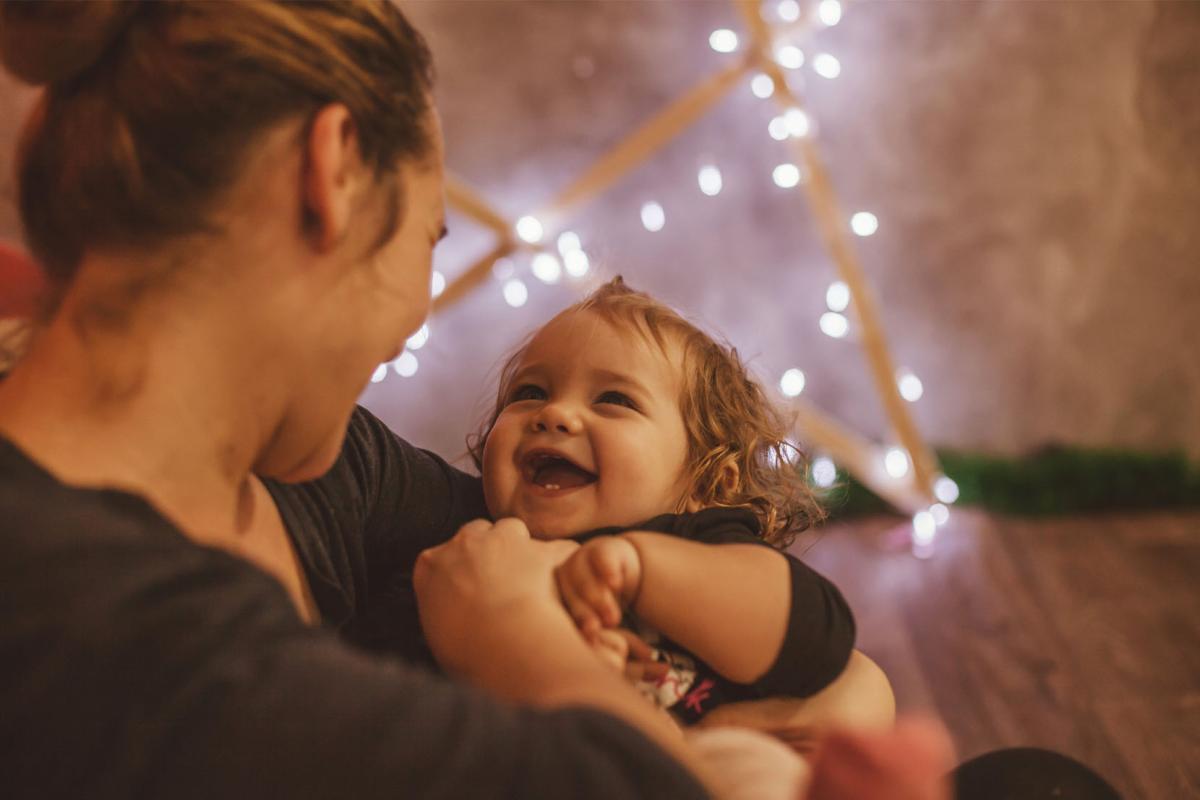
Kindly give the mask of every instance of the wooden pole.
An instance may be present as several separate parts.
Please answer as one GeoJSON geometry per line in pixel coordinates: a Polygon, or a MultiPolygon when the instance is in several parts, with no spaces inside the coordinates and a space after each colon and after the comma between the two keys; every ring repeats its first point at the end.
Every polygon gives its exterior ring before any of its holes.
{"type": "MultiPolygon", "coordinates": [[[[878,307],[848,239],[844,215],[839,207],[826,169],[813,142],[808,137],[789,137],[788,141],[807,171],[805,187],[822,238],[842,279],[849,288],[871,374],[883,404],[885,412],[901,443],[911,457],[914,485],[929,502],[933,499],[933,477],[937,470],[936,459],[921,437],[898,390],[894,367],[879,318],[878,307]]],[[[771,77],[775,87],[774,96],[783,108],[803,109],[803,104],[790,88],[782,71],[771,55],[772,39],[769,26],[761,19],[756,0],[733,0],[752,34],[758,68],[771,77]]]]}

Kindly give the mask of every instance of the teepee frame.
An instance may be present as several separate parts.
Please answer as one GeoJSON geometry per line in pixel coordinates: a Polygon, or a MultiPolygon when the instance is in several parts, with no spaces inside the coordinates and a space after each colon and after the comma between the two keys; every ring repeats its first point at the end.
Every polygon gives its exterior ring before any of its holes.
{"type": "MultiPolygon", "coordinates": [[[[912,468],[902,480],[888,476],[883,467],[882,448],[800,398],[789,400],[796,414],[796,434],[813,449],[825,453],[873,491],[900,509],[913,514],[934,502],[933,485],[939,470],[935,457],[922,438],[898,389],[893,362],[879,317],[877,303],[849,240],[844,216],[813,138],[789,136],[786,140],[806,172],[804,187],[822,240],[849,291],[870,373],[896,439],[907,453],[912,468]]],[[[759,0],[733,0],[751,38],[742,59],[700,82],[604,154],[542,209],[531,213],[550,231],[556,230],[566,213],[596,197],[692,125],[754,70],[767,74],[774,84],[773,98],[786,110],[805,108],[771,54],[777,33],[793,33],[808,20],[788,26],[771,25],[761,17],[759,0]]],[[[447,199],[451,206],[494,232],[496,240],[493,248],[458,275],[433,302],[434,313],[447,309],[489,278],[494,262],[521,249],[537,249],[514,236],[514,225],[464,182],[452,176],[447,181],[447,199]]]]}

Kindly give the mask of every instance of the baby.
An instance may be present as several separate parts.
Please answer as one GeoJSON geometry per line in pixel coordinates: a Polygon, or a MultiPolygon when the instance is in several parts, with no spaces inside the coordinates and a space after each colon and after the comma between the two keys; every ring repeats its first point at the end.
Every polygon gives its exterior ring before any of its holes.
{"type": "Polygon", "coordinates": [[[731,348],[722,345],[664,305],[615,279],[551,320],[509,359],[501,372],[495,409],[471,445],[492,518],[521,518],[536,539],[573,539],[581,544],[557,569],[562,600],[587,639],[638,678],[644,692],[686,725],[696,723],[722,705],[771,697],[810,698],[833,684],[851,663],[855,629],[851,611],[834,585],[781,549],[821,514],[796,453],[786,440],[787,426],[731,348]]]}

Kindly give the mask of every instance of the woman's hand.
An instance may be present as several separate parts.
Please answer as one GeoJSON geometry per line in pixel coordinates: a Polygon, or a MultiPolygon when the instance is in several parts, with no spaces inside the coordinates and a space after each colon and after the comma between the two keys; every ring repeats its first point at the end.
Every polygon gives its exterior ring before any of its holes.
{"type": "Polygon", "coordinates": [[[525,616],[541,619],[562,615],[553,570],[578,547],[573,541],[540,542],[532,540],[525,524],[513,518],[498,521],[476,520],[463,526],[452,539],[419,555],[413,575],[422,626],[430,647],[440,663],[448,669],[463,671],[488,655],[479,651],[480,630],[519,622],[525,616]]]}
{"type": "Polygon", "coordinates": [[[618,536],[606,536],[591,540],[579,548],[556,569],[555,575],[562,601],[580,629],[589,640],[593,639],[602,628],[616,628],[620,623],[623,609],[629,607],[637,596],[641,580],[641,560],[637,549],[627,540],[618,536]]]}

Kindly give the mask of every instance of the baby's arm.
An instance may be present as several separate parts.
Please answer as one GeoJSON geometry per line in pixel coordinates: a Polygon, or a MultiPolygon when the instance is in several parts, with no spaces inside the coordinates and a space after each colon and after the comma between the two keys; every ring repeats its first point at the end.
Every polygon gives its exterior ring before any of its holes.
{"type": "MultiPolygon", "coordinates": [[[[701,542],[658,533],[632,532],[591,539],[560,567],[557,578],[564,601],[584,633],[619,623],[621,608],[632,608],[644,622],[666,635],[729,680],[753,685],[763,695],[812,696],[833,682],[846,667],[854,641],[853,615],[835,586],[796,559],[760,544],[701,542]]],[[[755,541],[750,535],[734,532],[720,535],[755,541]]]]}
{"type": "Polygon", "coordinates": [[[565,603],[586,636],[601,628],[619,624],[622,608],[631,608],[640,618],[705,661],[720,674],[733,681],[750,683],[767,672],[779,653],[787,631],[790,602],[789,569],[784,555],[759,545],[705,545],[662,534],[637,532],[592,539],[559,568],[558,584],[565,603]]]}

